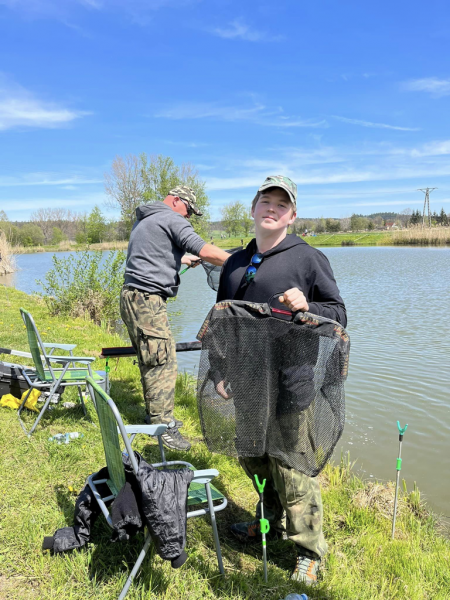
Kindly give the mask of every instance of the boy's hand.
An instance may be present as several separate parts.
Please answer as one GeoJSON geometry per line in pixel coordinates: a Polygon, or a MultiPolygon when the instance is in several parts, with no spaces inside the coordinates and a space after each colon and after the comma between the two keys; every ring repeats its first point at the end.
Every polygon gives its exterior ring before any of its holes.
{"type": "Polygon", "coordinates": [[[217,393],[225,399],[229,399],[230,397],[225,390],[225,384],[224,380],[222,380],[216,385],[216,389],[217,393]]]}
{"type": "Polygon", "coordinates": [[[290,310],[294,312],[299,311],[305,312],[309,310],[309,306],[304,295],[302,291],[297,288],[293,288],[288,290],[281,296],[279,296],[279,301],[286,305],[290,310]]]}

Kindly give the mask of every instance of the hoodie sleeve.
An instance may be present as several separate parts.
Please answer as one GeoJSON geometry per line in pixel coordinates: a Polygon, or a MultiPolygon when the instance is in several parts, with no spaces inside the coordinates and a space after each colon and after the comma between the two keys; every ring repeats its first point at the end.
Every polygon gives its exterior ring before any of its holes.
{"type": "Polygon", "coordinates": [[[171,219],[169,225],[171,234],[176,245],[186,251],[198,256],[201,250],[206,243],[198,234],[196,234],[191,224],[183,217],[174,213],[174,218],[171,219]]]}
{"type": "Polygon", "coordinates": [[[309,312],[334,320],[346,327],[347,323],[346,308],[343,300],[340,295],[331,267],[327,258],[322,252],[318,251],[312,258],[311,271],[311,282],[309,298],[308,302],[309,306],[309,312]]]}

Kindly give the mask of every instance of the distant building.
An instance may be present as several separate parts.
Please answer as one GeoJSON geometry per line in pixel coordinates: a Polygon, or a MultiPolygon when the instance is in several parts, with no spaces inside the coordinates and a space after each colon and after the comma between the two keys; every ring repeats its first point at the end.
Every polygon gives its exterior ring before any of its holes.
{"type": "Polygon", "coordinates": [[[394,221],[386,221],[385,225],[385,229],[389,230],[394,229],[398,229],[398,227],[394,221]]]}

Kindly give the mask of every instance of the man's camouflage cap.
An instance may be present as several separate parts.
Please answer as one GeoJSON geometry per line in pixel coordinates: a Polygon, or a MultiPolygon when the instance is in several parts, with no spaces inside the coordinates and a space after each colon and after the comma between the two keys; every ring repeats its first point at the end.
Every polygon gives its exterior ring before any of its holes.
{"type": "Polygon", "coordinates": [[[187,186],[178,186],[170,190],[168,195],[172,196],[176,196],[187,202],[197,216],[201,216],[202,214],[198,207],[196,203],[196,197],[195,193],[193,189],[187,186]]]}
{"type": "Polygon", "coordinates": [[[297,208],[296,204],[297,192],[297,186],[292,180],[287,177],[280,175],[276,175],[274,176],[268,176],[258,190],[258,193],[272,187],[279,187],[283,189],[287,192],[296,213],[297,208]]]}

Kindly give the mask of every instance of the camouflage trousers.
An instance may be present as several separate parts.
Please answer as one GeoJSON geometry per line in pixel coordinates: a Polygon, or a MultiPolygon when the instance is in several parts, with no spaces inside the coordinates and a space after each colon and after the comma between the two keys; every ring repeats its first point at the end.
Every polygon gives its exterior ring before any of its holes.
{"type": "MultiPolygon", "coordinates": [[[[327,551],[327,545],[322,531],[323,515],[323,510],[320,487],[317,478],[312,478],[284,464],[278,459],[265,455],[261,457],[240,457],[239,461],[245,472],[251,479],[256,491],[258,491],[254,477],[256,473],[260,482],[266,479],[266,484],[264,490],[264,516],[275,530],[287,534],[288,538],[296,544],[300,553],[311,558],[322,557],[327,551]]],[[[255,517],[260,518],[259,502],[255,517]]]]}
{"type": "Polygon", "coordinates": [[[137,355],[147,412],[150,417],[150,423],[168,423],[173,420],[174,396],[177,373],[176,348],[169,326],[167,314],[166,302],[162,297],[124,286],[121,291],[120,302],[120,308],[121,316],[127,328],[131,342],[137,355]]]}

